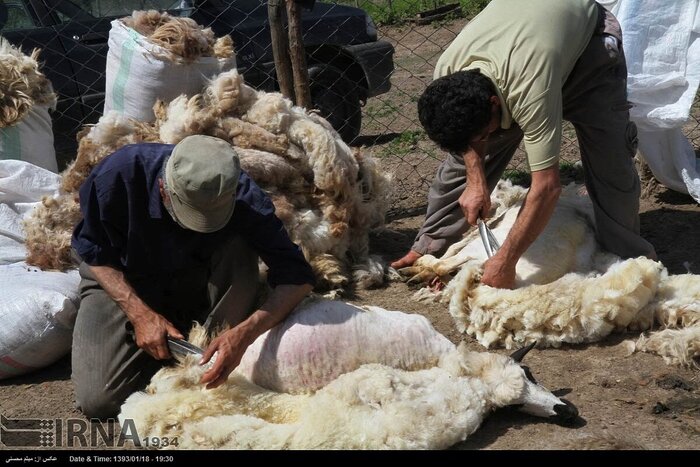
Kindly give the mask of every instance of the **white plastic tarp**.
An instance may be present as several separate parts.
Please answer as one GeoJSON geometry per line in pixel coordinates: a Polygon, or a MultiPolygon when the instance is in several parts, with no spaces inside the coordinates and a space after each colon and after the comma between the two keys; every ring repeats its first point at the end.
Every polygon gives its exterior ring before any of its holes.
{"type": "Polygon", "coordinates": [[[692,146],[682,132],[683,125],[688,121],[691,108],[696,96],[700,79],[700,0],[598,0],[616,16],[622,25],[624,46],[628,69],[628,87],[629,99],[634,105],[630,115],[639,128],[639,150],[658,180],[671,189],[688,193],[700,204],[700,163],[692,146]]]}

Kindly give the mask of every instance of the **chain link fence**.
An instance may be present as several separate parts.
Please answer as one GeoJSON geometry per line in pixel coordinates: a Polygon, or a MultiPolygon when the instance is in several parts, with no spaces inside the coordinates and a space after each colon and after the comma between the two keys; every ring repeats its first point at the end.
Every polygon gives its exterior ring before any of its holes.
{"type": "MultiPolygon", "coordinates": [[[[426,138],[417,117],[416,102],[431,80],[435,62],[470,18],[487,4],[488,0],[342,0],[334,3],[316,2],[311,10],[303,9],[304,38],[314,106],[354,145],[361,146],[380,160],[386,171],[394,175],[390,217],[421,210],[425,206],[426,194],[438,165],[446,155],[426,138]]],[[[103,112],[107,42],[111,20],[129,15],[135,10],[155,9],[193,18],[200,24],[211,27],[217,36],[231,34],[235,45],[237,65],[250,85],[263,90],[277,90],[266,0],[0,0],[0,34],[29,52],[34,47],[42,48],[43,68],[61,98],[53,118],[55,141],[61,167],[75,156],[75,133],[85,124],[95,122],[103,112]]],[[[565,125],[562,152],[563,166],[568,167],[580,158],[573,127],[565,125]]],[[[691,120],[684,130],[696,148],[700,142],[700,103],[696,102],[691,120]]],[[[524,153],[519,149],[506,175],[515,178],[522,176],[526,168],[524,153]]],[[[311,0],[298,1],[302,7],[311,5],[311,0]]]]}
{"type": "MultiPolygon", "coordinates": [[[[392,88],[390,92],[369,101],[363,112],[363,131],[359,142],[368,146],[396,175],[394,179],[394,196],[389,217],[397,217],[421,211],[425,206],[425,198],[437,168],[446,155],[430,142],[422,129],[417,116],[417,101],[424,89],[432,80],[433,69],[441,54],[455,38],[470,19],[488,4],[489,0],[463,0],[457,4],[454,0],[367,0],[359,2],[360,7],[370,11],[379,24],[380,37],[395,45],[395,70],[392,76],[392,88]]],[[[570,123],[564,122],[560,165],[563,181],[582,181],[582,173],[575,165],[580,156],[575,130],[570,123]]],[[[525,155],[521,144],[504,175],[517,183],[530,183],[525,155]]],[[[698,153],[700,146],[700,98],[696,97],[688,122],[682,130],[698,153]]]]}

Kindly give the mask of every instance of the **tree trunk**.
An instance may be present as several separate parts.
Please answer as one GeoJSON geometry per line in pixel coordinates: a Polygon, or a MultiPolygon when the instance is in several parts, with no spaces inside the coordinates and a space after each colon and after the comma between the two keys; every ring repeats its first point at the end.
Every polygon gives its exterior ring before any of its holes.
{"type": "Polygon", "coordinates": [[[292,69],[289,52],[288,38],[285,29],[283,18],[284,9],[280,7],[280,3],[286,0],[268,0],[268,15],[270,26],[272,48],[277,78],[281,93],[295,102],[295,98],[292,69]]]}
{"type": "Polygon", "coordinates": [[[294,79],[294,89],[296,97],[296,104],[309,110],[312,104],[309,83],[309,78],[302,33],[301,15],[301,11],[298,4],[293,0],[286,0],[287,15],[289,28],[289,41],[292,71],[294,79]]]}

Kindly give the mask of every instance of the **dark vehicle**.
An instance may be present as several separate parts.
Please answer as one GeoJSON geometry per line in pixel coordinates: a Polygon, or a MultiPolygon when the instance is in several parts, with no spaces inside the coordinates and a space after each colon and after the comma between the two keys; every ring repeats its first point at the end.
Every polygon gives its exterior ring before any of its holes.
{"type": "MultiPolygon", "coordinates": [[[[74,136],[82,124],[95,122],[103,112],[107,40],[112,20],[131,14],[135,10],[157,9],[181,16],[190,16],[200,24],[212,27],[217,36],[230,33],[235,43],[237,64],[249,84],[258,89],[269,91],[277,89],[271,46],[267,0],[0,0],[0,34],[27,52],[37,47],[42,49],[43,70],[52,82],[59,97],[58,109],[54,114],[54,129],[57,151],[70,151],[75,147],[74,136]]],[[[359,134],[361,119],[360,105],[368,98],[390,90],[389,78],[393,70],[393,46],[387,42],[377,40],[377,33],[370,17],[361,9],[332,4],[315,3],[311,11],[302,9],[303,32],[314,104],[348,142],[359,134]]]]}

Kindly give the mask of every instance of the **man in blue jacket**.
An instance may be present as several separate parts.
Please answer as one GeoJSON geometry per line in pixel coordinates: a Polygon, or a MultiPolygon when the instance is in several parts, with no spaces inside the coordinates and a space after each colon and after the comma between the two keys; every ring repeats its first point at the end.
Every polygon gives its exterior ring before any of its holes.
{"type": "Polygon", "coordinates": [[[236,152],[228,143],[215,137],[189,136],[176,145],[145,143],[125,146],[98,164],[80,188],[80,203],[83,219],[73,233],[72,246],[81,259],[81,303],[74,330],[72,364],[77,403],[87,417],[103,418],[115,416],[126,397],[143,387],[170,356],[165,337],[181,338],[195,320],[211,328],[226,323],[233,327],[212,341],[204,353],[203,364],[217,351],[217,360],[201,380],[209,389],[221,385],[239,362],[247,347],[259,336],[279,322],[311,291],[315,276],[298,247],[293,243],[275,213],[271,200],[240,167],[236,152]],[[256,308],[258,292],[258,256],[268,266],[267,281],[273,290],[261,306],[256,308]],[[133,327],[135,339],[128,339],[127,326],[133,327]]]}

